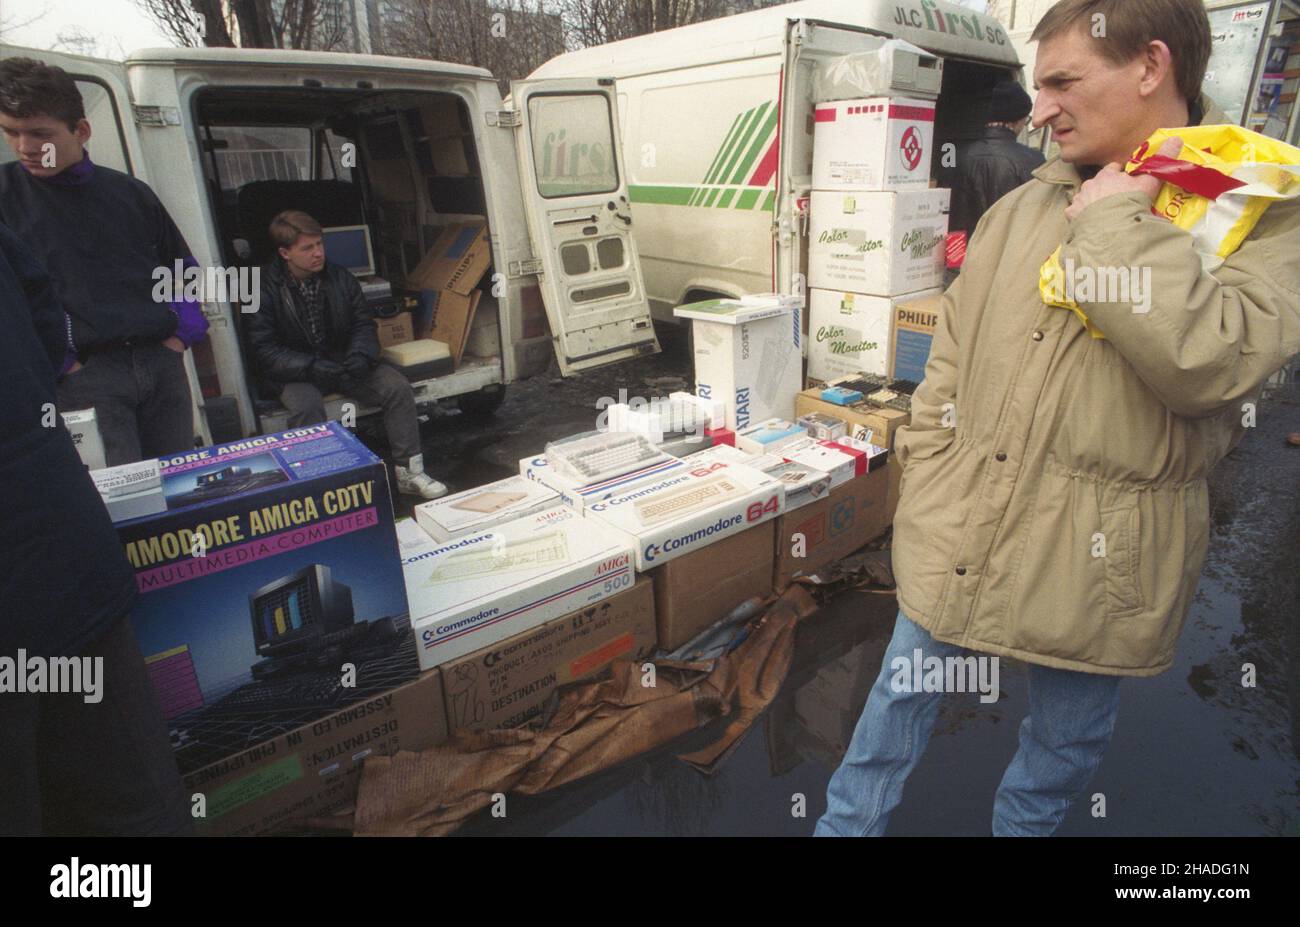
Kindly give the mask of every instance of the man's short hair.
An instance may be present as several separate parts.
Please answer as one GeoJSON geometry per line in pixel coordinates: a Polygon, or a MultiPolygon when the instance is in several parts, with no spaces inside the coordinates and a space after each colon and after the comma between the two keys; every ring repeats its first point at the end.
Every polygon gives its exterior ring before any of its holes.
{"type": "Polygon", "coordinates": [[[83,99],[72,77],[60,67],[49,65],[31,58],[17,57],[0,61],[0,113],[13,118],[27,118],[47,116],[64,122],[70,130],[75,130],[79,121],[85,118],[83,99]]]}
{"type": "Polygon", "coordinates": [[[290,248],[301,235],[318,236],[323,234],[322,227],[311,215],[299,210],[285,210],[274,217],[269,226],[269,236],[277,247],[290,248]]]}
{"type": "Polygon", "coordinates": [[[1077,26],[1097,36],[1098,49],[1106,59],[1115,64],[1125,64],[1142,53],[1150,41],[1161,40],[1170,50],[1177,87],[1184,98],[1194,102],[1200,93],[1211,52],[1210,25],[1202,0],[1059,0],[1039,21],[1030,37],[1030,41],[1043,41],[1077,26]]]}

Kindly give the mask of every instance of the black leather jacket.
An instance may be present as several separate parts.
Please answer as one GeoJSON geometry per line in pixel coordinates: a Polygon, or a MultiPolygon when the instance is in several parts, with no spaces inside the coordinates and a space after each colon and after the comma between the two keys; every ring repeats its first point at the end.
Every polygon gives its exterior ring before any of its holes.
{"type": "Polygon", "coordinates": [[[985,127],[980,137],[959,147],[952,181],[953,189],[949,227],[951,231],[963,230],[972,235],[979,220],[998,199],[1031,179],[1032,172],[1046,161],[1041,153],[1017,142],[1011,130],[1000,126],[985,127]]]}
{"type": "Polygon", "coordinates": [[[341,362],[350,354],[361,354],[372,368],[378,361],[380,350],[373,312],[367,305],[359,283],[347,269],[327,262],[321,272],[326,336],[320,349],[313,347],[309,338],[307,324],[290,292],[289,271],[284,261],[278,258],[262,270],[261,279],[261,301],[258,311],[249,315],[247,325],[248,339],[257,373],[273,388],[286,383],[307,381],[309,364],[320,356],[341,362]]]}

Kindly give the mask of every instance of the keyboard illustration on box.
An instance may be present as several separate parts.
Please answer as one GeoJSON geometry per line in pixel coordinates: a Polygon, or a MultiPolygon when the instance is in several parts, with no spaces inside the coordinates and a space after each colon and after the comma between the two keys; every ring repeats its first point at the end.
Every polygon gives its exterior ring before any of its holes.
{"type": "Polygon", "coordinates": [[[489,491],[474,495],[453,504],[449,507],[458,510],[486,514],[502,510],[526,498],[527,494],[520,492],[489,491]]]}
{"type": "Polygon", "coordinates": [[[480,547],[451,553],[441,559],[425,580],[424,585],[429,586],[480,576],[484,574],[538,569],[549,564],[563,563],[570,559],[566,535],[559,531],[548,531],[534,536],[506,541],[503,536],[480,541],[480,547]]]}
{"type": "Polygon", "coordinates": [[[638,469],[672,460],[671,456],[658,449],[645,436],[634,433],[606,433],[589,434],[563,441],[547,443],[546,458],[549,465],[558,473],[581,484],[588,484],[614,478],[638,469]]]}
{"type": "Polygon", "coordinates": [[[633,504],[642,525],[648,527],[659,524],[671,519],[689,515],[742,494],[743,490],[733,481],[725,477],[716,477],[673,490],[657,493],[633,504]]]}

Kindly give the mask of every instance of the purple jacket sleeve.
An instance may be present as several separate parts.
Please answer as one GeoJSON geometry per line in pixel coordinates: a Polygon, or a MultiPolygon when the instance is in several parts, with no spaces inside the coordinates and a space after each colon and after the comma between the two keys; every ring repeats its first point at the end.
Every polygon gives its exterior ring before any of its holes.
{"type": "MultiPolygon", "coordinates": [[[[183,299],[169,302],[170,308],[177,316],[177,326],[175,334],[187,348],[200,341],[205,337],[208,325],[200,304],[195,300],[183,299]]],[[[187,254],[183,259],[185,267],[199,267],[197,260],[187,254]]]]}

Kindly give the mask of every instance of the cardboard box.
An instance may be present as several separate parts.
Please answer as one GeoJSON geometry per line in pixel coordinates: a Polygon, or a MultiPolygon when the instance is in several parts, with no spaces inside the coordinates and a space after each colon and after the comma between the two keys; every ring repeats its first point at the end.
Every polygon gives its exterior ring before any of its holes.
{"type": "Polygon", "coordinates": [[[413,325],[411,313],[403,311],[387,318],[377,317],[375,320],[380,347],[382,348],[412,341],[414,337],[413,325]]]}
{"type": "Polygon", "coordinates": [[[784,508],[784,484],[747,466],[717,461],[704,466],[685,468],[671,476],[588,505],[587,518],[619,532],[635,550],[637,571],[645,571],[778,516],[784,508]]]}
{"type": "Polygon", "coordinates": [[[520,459],[520,474],[526,478],[540,483],[557,493],[563,503],[582,513],[593,502],[604,500],[637,486],[681,471],[683,467],[681,460],[675,458],[653,463],[618,476],[590,483],[580,483],[566,477],[550,466],[545,455],[536,455],[520,459]]]}
{"type": "Polygon", "coordinates": [[[877,297],[858,293],[812,289],[810,293],[810,319],[811,331],[808,356],[808,373],[810,377],[824,381],[855,373],[870,373],[884,375],[887,366],[893,301],[887,297],[877,297]]]}
{"type": "Polygon", "coordinates": [[[417,505],[414,510],[415,520],[434,541],[445,541],[488,529],[493,526],[555,506],[561,500],[556,492],[543,484],[519,475],[417,505]]]}
{"type": "Polygon", "coordinates": [[[774,586],[778,593],[786,588],[794,577],[814,573],[834,561],[848,555],[883,533],[890,522],[888,507],[889,468],[883,466],[831,489],[826,497],[782,516],[777,522],[775,532],[775,563],[774,586]]]}
{"type": "Polygon", "coordinates": [[[596,604],[562,616],[443,666],[444,688],[450,729],[475,731],[519,726],[538,714],[551,692],[560,686],[598,675],[615,659],[636,660],[656,649],[653,583],[644,576],[627,589],[596,604]]]}
{"type": "Polygon", "coordinates": [[[736,300],[715,300],[676,308],[674,314],[692,319],[696,394],[706,399],[720,400],[726,404],[726,426],[736,432],[768,418],[793,418],[793,396],[802,386],[802,309],[774,300],[750,306],[736,300]]]}
{"type": "MultiPolygon", "coordinates": [[[[692,467],[706,466],[718,461],[746,466],[760,471],[783,483],[785,487],[784,512],[803,505],[825,494],[830,488],[830,474],[785,460],[778,452],[757,455],[748,453],[729,446],[717,446],[686,457],[685,462],[692,467]]],[[[815,442],[805,436],[803,442],[810,446],[815,442]]]]}
{"type": "Polygon", "coordinates": [[[848,406],[840,406],[820,399],[821,387],[814,387],[799,393],[796,399],[797,414],[824,413],[844,420],[849,426],[851,436],[863,438],[869,430],[872,443],[892,449],[894,436],[898,428],[910,421],[910,414],[886,407],[880,407],[868,402],[861,402],[848,406]]]}
{"type": "Polygon", "coordinates": [[[469,332],[481,294],[480,290],[474,290],[466,296],[453,290],[426,290],[421,291],[419,298],[419,314],[430,319],[429,340],[446,343],[454,366],[458,367],[463,355],[469,332]]]}
{"type": "Polygon", "coordinates": [[[485,221],[451,222],[442,230],[431,249],[407,277],[409,287],[425,290],[448,290],[469,297],[491,264],[491,250],[485,221]]]}
{"type": "Polygon", "coordinates": [[[928,187],[934,137],[935,101],[900,97],[873,97],[814,104],[813,190],[892,190],[923,189],[928,187]]]}
{"type": "Polygon", "coordinates": [[[104,447],[98,426],[94,408],[61,413],[61,417],[71,436],[78,453],[84,465],[91,470],[101,469],[107,466],[104,447]]]}
{"type": "Polygon", "coordinates": [[[340,425],[328,422],[160,458],[167,512],[116,524],[140,593],[132,614],[136,635],[173,740],[178,766],[184,774],[415,678],[418,672],[384,463],[340,425]],[[350,680],[343,675],[345,663],[356,671],[350,680]]]}
{"type": "Polygon", "coordinates": [[[428,538],[417,524],[407,521],[400,524],[403,569],[421,667],[427,669],[455,660],[575,610],[596,603],[633,585],[633,556],[629,540],[617,532],[606,530],[567,506],[558,506],[451,541],[438,542],[428,538]]]}
{"type": "Polygon", "coordinates": [[[938,289],[895,302],[889,355],[890,359],[888,375],[891,379],[904,379],[919,383],[924,379],[926,367],[942,303],[943,290],[938,289]]]}
{"type": "Polygon", "coordinates": [[[355,800],[363,762],[371,755],[391,755],[399,750],[418,751],[445,741],[447,733],[441,674],[435,669],[406,684],[327,715],[182,776],[187,795],[202,794],[206,813],[194,821],[199,836],[253,836],[306,816],[325,814],[355,800]]]}
{"type": "Polygon", "coordinates": [[[812,191],[810,219],[809,285],[814,288],[882,296],[896,296],[942,286],[945,266],[945,246],[951,190],[926,189],[906,193],[812,191]]]}
{"type": "Polygon", "coordinates": [[[752,596],[766,597],[772,592],[773,532],[772,522],[768,522],[741,531],[708,546],[672,560],[652,572],[659,647],[669,651],[675,650],[724,617],[732,610],[752,596]]]}

